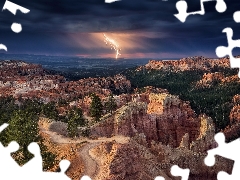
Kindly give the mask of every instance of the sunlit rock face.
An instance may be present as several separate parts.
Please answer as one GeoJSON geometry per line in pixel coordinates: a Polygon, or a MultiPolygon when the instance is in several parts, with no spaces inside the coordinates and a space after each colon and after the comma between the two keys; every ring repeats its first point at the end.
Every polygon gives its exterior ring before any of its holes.
{"type": "Polygon", "coordinates": [[[127,93],[131,91],[131,84],[129,80],[127,80],[125,76],[121,75],[116,75],[112,77],[94,78],[89,78],[81,79],[77,81],[67,81],[63,76],[57,75],[50,75],[47,71],[43,69],[41,65],[27,63],[20,61],[7,60],[0,62],[0,96],[12,96],[16,98],[37,98],[46,103],[53,101],[57,101],[60,99],[64,99],[69,101],[79,99],[84,99],[84,97],[92,93],[96,93],[100,96],[105,97],[112,93],[118,94],[127,93]]]}
{"type": "Polygon", "coordinates": [[[148,102],[130,102],[123,106],[119,109],[112,115],[107,114],[107,115],[103,117],[101,122],[94,125],[91,129],[91,135],[100,137],[101,136],[105,136],[110,137],[114,135],[121,135],[133,137],[137,134],[144,134],[148,143],[151,143],[152,140],[168,145],[175,147],[179,146],[181,142],[184,135],[188,132],[189,139],[189,143],[195,140],[200,136],[201,118],[196,116],[195,112],[191,108],[188,102],[181,101],[178,97],[165,93],[156,94],[151,92],[148,97],[148,102]]]}
{"type": "Polygon", "coordinates": [[[177,97],[166,93],[149,93],[148,100],[143,102],[139,101],[130,102],[120,108],[112,115],[109,114],[103,117],[102,122],[98,123],[91,127],[91,136],[100,137],[104,136],[108,137],[121,135],[122,138],[130,137],[129,142],[121,143],[115,141],[109,142],[104,142],[90,150],[91,156],[101,162],[101,168],[97,177],[110,180],[121,179],[129,179],[136,178],[142,180],[149,179],[153,179],[157,176],[160,175],[169,180],[174,180],[179,178],[171,176],[170,170],[171,166],[176,164],[183,168],[191,168],[190,179],[216,179],[216,172],[223,170],[230,173],[233,162],[222,158],[216,158],[216,165],[212,168],[207,167],[203,162],[208,150],[218,146],[214,139],[215,131],[215,127],[212,119],[204,115],[197,116],[191,108],[188,102],[184,102],[177,97]]]}
{"type": "Polygon", "coordinates": [[[230,62],[228,58],[213,59],[207,58],[200,56],[201,57],[196,56],[195,57],[191,57],[185,58],[178,60],[163,60],[159,61],[155,60],[150,60],[149,63],[144,66],[139,67],[137,70],[138,71],[144,69],[144,68],[148,70],[152,69],[156,69],[161,70],[159,69],[166,70],[179,71],[194,70],[198,69],[203,70],[209,70],[215,66],[220,67],[230,67],[230,62]]]}

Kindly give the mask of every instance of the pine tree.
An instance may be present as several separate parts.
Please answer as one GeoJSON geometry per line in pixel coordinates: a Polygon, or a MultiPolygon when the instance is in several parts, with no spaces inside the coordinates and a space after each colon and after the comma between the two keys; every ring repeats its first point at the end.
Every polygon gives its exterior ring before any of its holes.
{"type": "Polygon", "coordinates": [[[70,118],[72,119],[69,119],[67,129],[69,137],[75,137],[77,134],[77,124],[74,118],[70,118]]]}
{"type": "Polygon", "coordinates": [[[28,145],[32,142],[38,142],[40,138],[38,134],[39,131],[37,122],[38,118],[37,117],[34,113],[28,112],[24,110],[17,110],[19,111],[15,111],[11,117],[9,122],[9,126],[6,130],[6,142],[3,142],[6,144],[11,141],[15,141],[19,143],[20,147],[19,151],[15,154],[16,161],[20,164],[23,164],[29,161],[33,156],[28,150],[28,145]]]}
{"type": "Polygon", "coordinates": [[[96,122],[100,121],[100,119],[103,113],[103,106],[101,102],[101,99],[96,94],[92,94],[91,97],[92,101],[90,107],[90,111],[91,117],[93,117],[95,121],[96,122]]]}
{"type": "Polygon", "coordinates": [[[54,120],[58,119],[58,112],[56,108],[56,106],[54,102],[50,102],[48,103],[43,105],[42,108],[42,112],[45,116],[46,117],[52,119],[56,119],[54,120]]]}
{"type": "Polygon", "coordinates": [[[43,144],[43,138],[39,135],[39,131],[38,122],[41,103],[36,102],[38,101],[26,100],[22,100],[20,106],[20,107],[13,102],[8,98],[0,98],[0,112],[2,112],[0,116],[0,124],[6,122],[10,125],[2,132],[1,131],[0,142],[6,147],[11,141],[15,141],[19,143],[19,150],[12,154],[13,158],[21,165],[22,165],[29,161],[34,156],[29,152],[28,147],[31,142],[37,142],[39,145],[41,150],[41,154],[43,158],[43,166],[44,170],[50,169],[56,162],[56,155],[49,151],[48,151],[47,147],[43,144]],[[7,118],[7,121],[4,119],[7,118]]]}
{"type": "Polygon", "coordinates": [[[77,127],[80,126],[85,126],[87,123],[83,116],[83,114],[82,109],[75,107],[73,108],[72,108],[69,112],[66,117],[67,118],[68,126],[67,128],[69,136],[72,137],[76,136],[77,134],[77,127]]]}
{"type": "Polygon", "coordinates": [[[109,97],[108,96],[108,100],[105,104],[105,107],[106,111],[111,113],[111,115],[113,111],[116,110],[117,106],[117,105],[112,93],[111,93],[109,97]]]}

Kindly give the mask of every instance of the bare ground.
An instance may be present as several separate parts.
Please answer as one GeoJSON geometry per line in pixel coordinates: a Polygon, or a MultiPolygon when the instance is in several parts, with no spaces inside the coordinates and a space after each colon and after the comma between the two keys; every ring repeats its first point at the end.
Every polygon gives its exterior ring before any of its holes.
{"type": "Polygon", "coordinates": [[[53,132],[49,130],[49,122],[42,121],[39,123],[39,127],[42,132],[48,134],[50,138],[51,142],[59,144],[73,144],[86,143],[86,144],[80,147],[78,151],[84,165],[84,170],[83,175],[87,175],[93,179],[91,180],[94,180],[96,176],[100,173],[99,170],[100,170],[98,161],[89,154],[89,151],[93,148],[98,145],[102,142],[107,142],[115,140],[116,142],[121,143],[128,143],[130,138],[129,137],[119,136],[114,136],[110,138],[103,137],[96,139],[92,140],[92,139],[82,137],[80,138],[69,138],[65,136],[57,134],[56,132],[53,132]]]}

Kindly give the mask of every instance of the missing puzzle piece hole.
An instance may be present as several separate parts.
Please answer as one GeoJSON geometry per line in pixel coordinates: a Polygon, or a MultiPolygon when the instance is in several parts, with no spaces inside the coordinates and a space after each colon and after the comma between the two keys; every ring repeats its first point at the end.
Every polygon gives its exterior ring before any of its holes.
{"type": "Polygon", "coordinates": [[[234,20],[236,23],[240,23],[240,11],[236,11],[238,12],[235,12],[233,16],[234,20]]]}
{"type": "Polygon", "coordinates": [[[61,160],[61,162],[59,164],[61,171],[59,172],[65,173],[69,167],[70,166],[70,162],[67,160],[61,160]]]}
{"type": "Polygon", "coordinates": [[[217,176],[217,179],[220,180],[230,180],[231,178],[231,176],[227,173],[223,171],[220,171],[217,176]]]}
{"type": "Polygon", "coordinates": [[[208,166],[210,166],[210,167],[215,165],[215,156],[208,156],[204,159],[204,163],[208,166]]]}
{"type": "Polygon", "coordinates": [[[220,46],[216,48],[216,54],[219,58],[223,58],[224,57],[228,54],[227,50],[229,50],[227,48],[223,46],[220,46]]]}
{"type": "Polygon", "coordinates": [[[13,141],[6,147],[10,153],[16,152],[19,148],[19,144],[15,141],[13,141]]]}
{"type": "Polygon", "coordinates": [[[165,180],[165,178],[160,176],[158,176],[153,180],[165,180]]]}
{"type": "Polygon", "coordinates": [[[91,180],[91,178],[90,177],[85,175],[86,176],[84,176],[79,180],[91,180]]]}
{"type": "Polygon", "coordinates": [[[178,177],[176,176],[181,176],[182,178],[182,180],[188,180],[190,172],[190,170],[188,169],[183,169],[176,165],[173,165],[171,168],[171,173],[172,175],[178,177]]]}
{"type": "Polygon", "coordinates": [[[215,140],[218,144],[218,146],[225,145],[225,135],[221,132],[220,132],[216,134],[214,138],[215,140]]]}
{"type": "Polygon", "coordinates": [[[227,8],[226,3],[225,4],[224,0],[218,0],[215,7],[218,12],[221,13],[225,12],[227,8]]]}

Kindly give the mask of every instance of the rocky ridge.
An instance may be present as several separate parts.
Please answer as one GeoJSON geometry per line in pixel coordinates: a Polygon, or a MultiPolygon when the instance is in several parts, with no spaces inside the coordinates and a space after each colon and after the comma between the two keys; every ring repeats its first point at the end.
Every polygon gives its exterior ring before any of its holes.
{"type": "Polygon", "coordinates": [[[78,81],[67,81],[63,76],[57,75],[50,75],[43,69],[41,65],[37,65],[23,62],[24,61],[5,60],[7,61],[0,61],[0,92],[1,96],[12,96],[16,98],[22,97],[23,98],[37,98],[46,103],[52,101],[57,101],[61,99],[71,100],[81,98],[92,93],[95,93],[104,96],[106,96],[113,92],[118,94],[130,92],[131,90],[131,83],[127,80],[125,76],[119,75],[115,75],[114,77],[98,78],[90,78],[82,79],[78,81]]]}
{"type": "Polygon", "coordinates": [[[228,58],[213,59],[207,58],[200,56],[197,56],[193,57],[183,58],[179,60],[163,60],[159,61],[155,60],[150,60],[149,63],[144,66],[140,66],[137,70],[138,71],[145,69],[150,70],[150,69],[161,70],[159,69],[166,70],[178,71],[195,70],[199,70],[197,69],[204,70],[209,70],[215,67],[224,67],[222,68],[230,67],[230,62],[228,58]]]}
{"type": "MultiPolygon", "coordinates": [[[[39,65],[33,65],[19,61],[5,61],[0,66],[0,71],[4,78],[0,81],[0,95],[5,96],[12,95],[17,98],[20,97],[38,97],[44,102],[54,101],[61,98],[70,100],[70,106],[78,106],[87,111],[91,102],[88,95],[93,92],[97,93],[103,101],[112,92],[119,94],[114,97],[117,103],[118,110],[112,114],[107,114],[102,118],[101,122],[95,124],[90,127],[90,138],[95,138],[110,137],[120,135],[132,138],[128,143],[120,143],[115,141],[109,142],[103,142],[90,150],[89,154],[99,162],[101,169],[96,178],[101,179],[115,180],[120,179],[153,179],[160,174],[167,179],[178,179],[171,176],[169,170],[172,165],[177,164],[183,168],[190,168],[192,173],[190,179],[215,179],[216,172],[223,170],[231,172],[232,163],[219,157],[216,165],[212,168],[206,167],[203,162],[207,150],[217,146],[213,138],[215,134],[215,129],[211,118],[204,115],[197,116],[195,112],[191,109],[189,102],[180,100],[178,96],[171,95],[166,90],[148,87],[144,93],[123,94],[131,90],[131,83],[122,75],[106,78],[88,78],[77,81],[66,81],[64,77],[56,75],[47,75],[39,65]]],[[[201,69],[208,69],[217,65],[221,67],[229,67],[229,60],[225,58],[219,60],[212,60],[201,57],[194,57],[192,58],[185,58],[178,61],[151,61],[143,68],[150,69],[162,69],[178,71],[201,69]]],[[[235,122],[239,122],[239,106],[238,102],[240,98],[236,96],[233,101],[236,103],[231,113],[232,122],[233,126],[225,130],[226,136],[232,137],[234,134],[238,134],[240,125],[235,122]]],[[[208,79],[217,80],[223,78],[219,74],[210,75],[206,74],[204,79],[208,85],[208,79]]]]}

